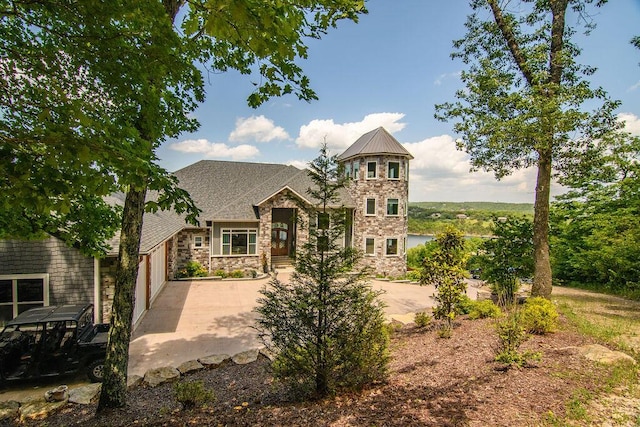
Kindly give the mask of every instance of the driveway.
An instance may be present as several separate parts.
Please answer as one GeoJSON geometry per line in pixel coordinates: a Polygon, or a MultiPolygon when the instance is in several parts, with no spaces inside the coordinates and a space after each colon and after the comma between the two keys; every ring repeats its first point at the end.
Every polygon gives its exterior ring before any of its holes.
{"type": "MultiPolygon", "coordinates": [[[[148,369],[163,366],[178,366],[183,362],[214,354],[234,354],[262,346],[252,328],[256,317],[252,311],[259,296],[259,291],[269,280],[265,278],[260,280],[168,282],[134,332],[130,346],[129,374],[143,375],[148,369]]],[[[407,314],[425,310],[433,306],[433,286],[422,286],[406,283],[395,283],[373,280],[372,288],[384,290],[382,298],[387,305],[385,313],[389,319],[407,320],[413,316],[407,314]]],[[[285,281],[289,280],[289,273],[285,271],[278,274],[280,280],[285,281]]],[[[470,296],[475,299],[474,288],[470,286],[470,296]]]]}

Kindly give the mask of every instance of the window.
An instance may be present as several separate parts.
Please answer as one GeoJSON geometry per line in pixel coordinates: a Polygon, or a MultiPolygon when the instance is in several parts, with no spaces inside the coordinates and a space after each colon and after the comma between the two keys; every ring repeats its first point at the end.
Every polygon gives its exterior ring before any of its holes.
{"type": "Polygon", "coordinates": [[[325,230],[329,228],[330,219],[330,215],[327,213],[318,213],[317,218],[317,227],[318,229],[325,230]]]}
{"type": "Polygon", "coordinates": [[[358,161],[354,161],[353,166],[353,179],[355,180],[359,180],[359,170],[360,162],[358,161]]]}
{"type": "Polygon", "coordinates": [[[345,177],[348,179],[351,177],[351,165],[350,163],[346,163],[344,166],[345,177]]]}
{"type": "Polygon", "coordinates": [[[365,255],[374,255],[375,253],[375,238],[371,238],[367,237],[369,238],[365,238],[365,255]]]}
{"type": "Polygon", "coordinates": [[[392,161],[388,162],[388,173],[387,178],[390,179],[399,179],[400,173],[400,163],[398,162],[390,162],[392,161]]]}
{"type": "Polygon", "coordinates": [[[377,177],[377,162],[373,161],[375,162],[367,162],[367,179],[376,179],[377,177]]]}
{"type": "Polygon", "coordinates": [[[10,276],[0,276],[0,322],[3,323],[14,318],[14,317],[30,308],[46,306],[49,304],[49,274],[19,274],[10,276]]]}
{"type": "Polygon", "coordinates": [[[387,199],[387,207],[386,214],[389,216],[398,216],[399,212],[399,200],[394,198],[394,199],[389,198],[391,199],[387,199]]]}
{"type": "Polygon", "coordinates": [[[255,255],[257,252],[257,229],[222,229],[222,255],[255,255]]]}
{"type": "Polygon", "coordinates": [[[374,198],[367,198],[366,201],[366,211],[365,215],[371,216],[376,215],[376,199],[374,198]]]}
{"type": "Polygon", "coordinates": [[[409,179],[409,161],[405,161],[404,163],[405,175],[405,180],[408,181],[409,179]]]}
{"type": "Polygon", "coordinates": [[[397,255],[398,253],[398,239],[396,238],[389,238],[387,239],[386,240],[386,249],[385,254],[388,255],[397,255]]]}
{"type": "Polygon", "coordinates": [[[204,237],[202,236],[194,236],[193,244],[194,248],[202,248],[204,245],[204,237]]]}

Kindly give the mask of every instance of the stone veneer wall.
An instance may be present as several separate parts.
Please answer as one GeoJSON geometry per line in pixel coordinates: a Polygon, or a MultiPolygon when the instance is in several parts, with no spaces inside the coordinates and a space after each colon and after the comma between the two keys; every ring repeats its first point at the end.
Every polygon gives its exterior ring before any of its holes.
{"type": "Polygon", "coordinates": [[[200,229],[187,229],[179,232],[176,238],[171,240],[171,247],[170,254],[175,252],[175,259],[170,255],[172,264],[169,270],[169,279],[173,280],[177,271],[186,266],[188,262],[193,260],[198,262],[209,271],[216,269],[211,265],[210,250],[210,230],[205,228],[200,229]],[[193,237],[197,235],[204,236],[204,242],[202,248],[195,248],[193,242],[193,237]]]}
{"type": "Polygon", "coordinates": [[[261,254],[265,254],[267,261],[267,265],[271,267],[271,235],[272,213],[272,208],[292,208],[297,209],[297,224],[295,224],[296,230],[296,247],[300,247],[303,243],[307,241],[309,237],[308,226],[308,216],[305,212],[301,210],[295,202],[289,198],[290,194],[286,189],[259,206],[260,224],[258,243],[259,260],[263,259],[261,254]]]}
{"type": "Polygon", "coordinates": [[[0,274],[4,275],[21,274],[49,274],[49,301],[50,305],[94,303],[94,259],[83,255],[77,249],[68,247],[65,243],[53,237],[42,240],[29,241],[11,240],[0,240],[0,274]]]}
{"type": "Polygon", "coordinates": [[[354,247],[364,251],[365,237],[375,238],[375,255],[365,255],[360,264],[370,267],[375,273],[390,276],[400,276],[406,274],[406,239],[408,227],[408,223],[406,214],[408,206],[408,182],[405,178],[406,170],[409,160],[399,156],[370,156],[357,159],[350,162],[360,161],[360,176],[351,181],[348,188],[356,206],[354,222],[354,247]],[[387,180],[387,161],[400,161],[400,180],[387,180]],[[386,204],[388,198],[399,198],[399,216],[386,216],[386,204]],[[398,238],[398,255],[385,255],[386,238],[398,238]],[[377,179],[366,180],[367,162],[377,161],[377,179]],[[366,216],[366,198],[376,198],[376,216],[366,216]]]}
{"type": "Polygon", "coordinates": [[[101,302],[102,310],[101,317],[103,322],[108,322],[111,317],[113,300],[115,292],[115,281],[117,258],[115,257],[107,257],[107,258],[100,260],[100,271],[101,293],[101,302]]]}

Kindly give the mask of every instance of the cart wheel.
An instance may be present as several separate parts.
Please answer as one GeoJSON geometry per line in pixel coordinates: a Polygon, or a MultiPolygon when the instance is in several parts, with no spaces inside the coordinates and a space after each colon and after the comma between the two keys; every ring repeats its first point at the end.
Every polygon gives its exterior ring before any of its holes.
{"type": "Polygon", "coordinates": [[[103,359],[99,359],[92,362],[88,365],[87,372],[89,379],[93,382],[102,382],[104,377],[104,363],[105,363],[103,359]]]}

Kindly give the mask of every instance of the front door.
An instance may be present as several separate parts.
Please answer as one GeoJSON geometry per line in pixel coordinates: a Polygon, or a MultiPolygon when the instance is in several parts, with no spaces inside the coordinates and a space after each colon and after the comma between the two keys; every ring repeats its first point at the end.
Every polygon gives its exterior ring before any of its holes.
{"type": "Polygon", "coordinates": [[[289,253],[289,235],[288,224],[284,223],[272,223],[271,240],[271,256],[287,256],[289,253]]]}

